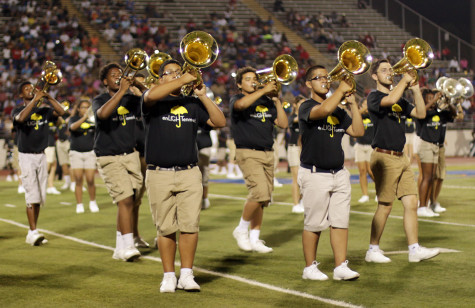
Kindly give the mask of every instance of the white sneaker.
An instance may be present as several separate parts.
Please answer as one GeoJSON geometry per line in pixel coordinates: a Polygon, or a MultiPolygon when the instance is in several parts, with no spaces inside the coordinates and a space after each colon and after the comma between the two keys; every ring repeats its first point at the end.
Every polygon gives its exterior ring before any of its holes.
{"type": "Polygon", "coordinates": [[[346,280],[344,281],[351,280],[355,280],[359,278],[360,274],[357,272],[351,270],[348,266],[348,260],[346,260],[339,266],[334,269],[333,279],[336,280],[346,280]]]}
{"type": "Polygon", "coordinates": [[[112,258],[116,260],[124,260],[122,255],[122,251],[116,248],[115,248],[113,253],[112,258]]]}
{"type": "Polygon", "coordinates": [[[358,203],[365,203],[369,201],[369,196],[367,195],[363,195],[358,201],[358,203]]]}
{"type": "Polygon", "coordinates": [[[9,174],[8,176],[7,174],[6,181],[8,182],[12,182],[13,181],[13,177],[9,174]]]}
{"type": "Polygon", "coordinates": [[[132,262],[137,259],[141,256],[140,252],[133,246],[129,246],[131,247],[127,247],[122,250],[122,259],[128,262],[132,262]]]}
{"type": "Polygon", "coordinates": [[[274,178],[273,184],[274,182],[274,187],[280,188],[278,187],[283,187],[283,184],[280,183],[277,179],[278,178],[274,178]]]}
{"type": "Polygon", "coordinates": [[[303,271],[302,277],[303,279],[316,280],[323,281],[328,279],[328,276],[320,271],[317,267],[320,264],[316,261],[312,261],[314,262],[308,267],[305,267],[303,271]]]}
{"type": "Polygon", "coordinates": [[[247,230],[240,230],[239,227],[236,227],[233,232],[233,235],[237,242],[239,248],[245,251],[252,251],[251,242],[250,244],[249,235],[249,231],[247,230]]]}
{"type": "Polygon", "coordinates": [[[178,281],[177,288],[180,289],[191,292],[196,292],[200,291],[200,287],[194,280],[193,272],[185,274],[182,274],[180,277],[178,281]]]}
{"type": "Polygon", "coordinates": [[[265,246],[265,242],[263,240],[259,240],[253,243],[253,242],[250,243],[251,245],[252,250],[259,253],[268,253],[273,252],[273,249],[269,247],[265,246]]]}
{"type": "Polygon", "coordinates": [[[160,292],[163,293],[174,293],[176,289],[177,285],[177,280],[176,276],[166,276],[164,275],[163,279],[160,285],[160,292]]]}
{"type": "Polygon", "coordinates": [[[148,248],[150,247],[149,243],[148,243],[140,237],[134,237],[134,244],[136,248],[148,248]]]}
{"type": "Polygon", "coordinates": [[[377,250],[369,249],[366,253],[365,260],[366,262],[381,263],[387,263],[391,262],[391,259],[385,256],[383,251],[379,249],[377,250]]]}
{"type": "Polygon", "coordinates": [[[33,246],[38,246],[42,243],[44,239],[44,235],[38,232],[33,232],[28,234],[27,234],[25,242],[33,246]]]}
{"type": "Polygon", "coordinates": [[[298,204],[293,206],[292,209],[292,213],[304,213],[304,208],[302,204],[300,203],[298,204]]]}
{"type": "Polygon", "coordinates": [[[442,207],[439,202],[435,202],[437,203],[431,204],[431,208],[433,211],[433,212],[437,213],[441,213],[446,211],[446,208],[442,207]]]}
{"type": "Polygon", "coordinates": [[[44,238],[41,243],[41,245],[44,245],[48,243],[48,240],[45,238],[44,238]]]}
{"type": "Polygon", "coordinates": [[[49,187],[48,189],[47,187],[46,193],[49,194],[59,195],[62,193],[59,191],[54,187],[49,187]]]}
{"type": "Polygon", "coordinates": [[[76,213],[81,214],[79,213],[84,213],[84,208],[83,204],[77,204],[76,209],[76,213]]]}
{"type": "Polygon", "coordinates": [[[92,213],[96,213],[99,212],[99,209],[97,204],[96,201],[90,201],[89,204],[89,208],[92,213]]]}
{"type": "Polygon", "coordinates": [[[417,216],[420,217],[437,217],[441,215],[437,213],[434,213],[430,207],[426,206],[422,207],[419,207],[417,210],[417,216]]]}
{"type": "Polygon", "coordinates": [[[432,258],[436,256],[441,252],[438,248],[427,248],[420,246],[416,249],[416,251],[412,253],[410,251],[408,258],[409,258],[409,262],[420,262],[420,261],[432,258]]]}
{"type": "Polygon", "coordinates": [[[206,199],[202,199],[202,204],[201,209],[204,210],[209,208],[210,206],[210,202],[208,198],[204,198],[206,199]]]}
{"type": "Polygon", "coordinates": [[[19,185],[18,188],[17,192],[19,193],[17,194],[21,194],[25,193],[25,190],[23,185],[19,185]]]}
{"type": "Polygon", "coordinates": [[[63,190],[67,190],[70,186],[70,184],[65,182],[61,187],[60,189],[63,190]]]}
{"type": "Polygon", "coordinates": [[[16,173],[15,175],[14,173],[13,178],[14,181],[18,181],[19,179],[18,175],[16,173]]]}

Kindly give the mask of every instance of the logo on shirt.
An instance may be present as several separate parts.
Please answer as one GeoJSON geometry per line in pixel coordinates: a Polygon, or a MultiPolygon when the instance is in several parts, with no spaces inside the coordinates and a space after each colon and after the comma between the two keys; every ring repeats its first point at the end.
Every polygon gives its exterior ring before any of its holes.
{"type": "Polygon", "coordinates": [[[83,135],[87,135],[87,131],[91,126],[91,124],[86,122],[83,122],[80,126],[80,128],[85,130],[83,134],[83,135]]]}
{"type": "Polygon", "coordinates": [[[433,116],[431,120],[433,121],[426,126],[430,126],[435,127],[436,131],[440,125],[440,117],[438,115],[434,115],[436,116],[433,116]]]}
{"type": "Polygon", "coordinates": [[[117,109],[117,112],[119,116],[119,120],[123,121],[122,122],[122,125],[125,126],[126,124],[126,115],[130,112],[125,107],[121,106],[117,109]]]}
{"type": "Polygon", "coordinates": [[[366,131],[368,127],[372,127],[373,125],[370,119],[369,118],[365,118],[364,120],[363,118],[363,124],[366,131]]]}
{"type": "Polygon", "coordinates": [[[398,123],[400,123],[401,117],[400,115],[402,111],[402,108],[397,104],[393,104],[395,105],[392,105],[391,109],[393,113],[391,114],[394,116],[398,118],[398,123]]]}
{"type": "Polygon", "coordinates": [[[340,124],[340,123],[337,117],[332,116],[328,116],[327,119],[327,124],[328,122],[331,126],[331,132],[330,137],[334,138],[334,129],[335,125],[340,124]]]}
{"type": "Polygon", "coordinates": [[[176,124],[176,127],[179,128],[181,127],[181,122],[184,114],[188,113],[188,111],[185,107],[177,105],[178,106],[173,107],[170,112],[175,115],[177,116],[178,124],[176,124]]]}
{"type": "Polygon", "coordinates": [[[249,115],[254,118],[260,119],[263,123],[264,121],[265,123],[266,117],[271,117],[273,116],[269,113],[267,112],[269,111],[267,107],[263,105],[258,105],[255,110],[257,112],[254,114],[249,115]]]}
{"type": "Polygon", "coordinates": [[[35,126],[36,125],[34,129],[37,130],[39,129],[40,120],[42,120],[42,116],[35,113],[33,113],[30,118],[32,118],[30,119],[36,122],[35,126]]]}

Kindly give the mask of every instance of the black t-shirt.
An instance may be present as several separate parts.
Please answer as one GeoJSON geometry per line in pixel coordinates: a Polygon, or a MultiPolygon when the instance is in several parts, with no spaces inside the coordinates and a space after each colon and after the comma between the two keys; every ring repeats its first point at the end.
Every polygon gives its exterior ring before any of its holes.
{"type": "Polygon", "coordinates": [[[184,166],[198,162],[198,153],[196,141],[198,126],[203,126],[210,117],[200,100],[194,97],[181,97],[169,96],[158,102],[150,108],[145,108],[142,95],[142,111],[145,127],[145,155],[146,163],[161,167],[184,166]]]}
{"type": "MultiPolygon", "coordinates": [[[[95,124],[87,120],[82,123],[78,129],[74,131],[70,129],[71,139],[70,150],[81,152],[88,152],[93,150],[94,144],[94,138],[95,124]]],[[[70,118],[69,125],[69,130],[71,125],[78,121],[81,117],[77,115],[70,118]]]]}
{"type": "Polygon", "coordinates": [[[412,118],[413,117],[407,117],[406,120],[405,124],[406,124],[405,128],[405,132],[406,134],[410,134],[415,132],[415,124],[412,118]]]}
{"type": "Polygon", "coordinates": [[[58,131],[57,129],[58,135],[58,139],[61,141],[65,141],[69,139],[68,133],[68,125],[65,123],[58,125],[58,131]]]}
{"type": "Polygon", "coordinates": [[[375,129],[374,138],[372,144],[373,148],[377,147],[383,149],[402,152],[405,144],[405,121],[407,116],[409,116],[414,107],[406,100],[402,98],[395,104],[390,107],[381,107],[381,102],[384,97],[389,95],[374,89],[369,95],[367,99],[369,113],[375,129]]]}
{"type": "Polygon", "coordinates": [[[206,124],[204,127],[198,127],[197,136],[197,140],[196,138],[198,150],[212,146],[212,140],[210,134],[212,127],[206,124]]]}
{"type": "Polygon", "coordinates": [[[97,156],[119,155],[126,153],[133,153],[136,143],[135,131],[136,127],[136,117],[140,115],[140,97],[130,94],[125,94],[114,111],[109,118],[102,120],[97,118],[97,110],[104,105],[112,97],[107,92],[94,97],[92,105],[96,120],[96,125],[94,149],[97,156]]]}
{"type": "Polygon", "coordinates": [[[321,104],[312,99],[310,99],[302,103],[299,109],[299,124],[302,137],[302,150],[300,159],[301,163],[318,167],[324,169],[335,169],[342,168],[344,163],[344,152],[341,143],[342,138],[347,129],[351,126],[352,120],[346,111],[338,107],[331,115],[324,119],[314,120],[309,120],[311,109],[315,106],[321,104]]]}
{"type": "Polygon", "coordinates": [[[420,129],[420,138],[425,141],[436,144],[440,143],[441,137],[444,141],[445,139],[440,136],[443,132],[445,136],[445,129],[442,128],[442,125],[448,121],[451,117],[450,112],[446,111],[438,112],[434,109],[426,110],[426,117],[423,119],[415,119],[419,123],[420,129]]]}
{"type": "Polygon", "coordinates": [[[49,122],[48,125],[49,129],[48,140],[48,147],[54,147],[55,145],[57,131],[57,127],[56,125],[58,118],[59,117],[54,117],[52,122],[49,122]]]}
{"type": "Polygon", "coordinates": [[[141,114],[140,113],[140,117],[137,117],[136,120],[135,134],[136,140],[136,149],[139,153],[141,157],[144,157],[145,153],[145,131],[143,122],[141,114]]]}
{"type": "MultiPolygon", "coordinates": [[[[54,121],[53,109],[48,107],[34,107],[31,112],[28,118],[22,123],[15,121],[13,122],[16,127],[18,138],[18,144],[19,152],[26,153],[41,153],[48,145],[49,126],[48,123],[54,121]]],[[[12,114],[13,118],[14,118],[26,107],[20,106],[15,109],[12,114]]]]}
{"type": "Polygon", "coordinates": [[[263,96],[246,109],[238,111],[234,109],[234,103],[245,95],[239,94],[234,96],[230,99],[231,119],[231,131],[237,148],[245,148],[261,150],[271,150],[274,142],[273,135],[274,121],[277,116],[277,110],[272,100],[266,96],[263,96]]]}
{"type": "Polygon", "coordinates": [[[356,143],[364,145],[371,145],[372,142],[374,137],[374,125],[371,120],[369,114],[364,114],[363,116],[362,114],[363,124],[365,129],[365,133],[362,137],[356,138],[356,143]]]}
{"type": "Polygon", "coordinates": [[[294,122],[294,119],[298,116],[295,114],[291,114],[289,117],[288,124],[290,135],[288,143],[290,145],[297,145],[298,143],[299,134],[300,132],[298,120],[297,122],[294,122]]]}

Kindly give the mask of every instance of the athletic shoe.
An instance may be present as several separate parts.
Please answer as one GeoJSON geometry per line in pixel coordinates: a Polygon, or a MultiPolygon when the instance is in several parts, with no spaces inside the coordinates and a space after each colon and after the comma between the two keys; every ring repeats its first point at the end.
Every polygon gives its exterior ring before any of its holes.
{"type": "Polygon", "coordinates": [[[385,256],[384,257],[384,252],[381,250],[380,249],[376,250],[369,249],[366,254],[365,260],[366,262],[381,263],[387,263],[391,262],[391,259],[385,256]]]}
{"type": "Polygon", "coordinates": [[[437,202],[432,204],[431,203],[431,208],[433,211],[433,212],[437,213],[441,213],[446,211],[446,208],[442,207],[439,202],[437,202]]]}
{"type": "Polygon", "coordinates": [[[65,182],[61,187],[60,189],[63,190],[67,190],[70,186],[70,184],[65,182]]]}
{"type": "Polygon", "coordinates": [[[18,188],[17,192],[19,193],[17,194],[21,194],[25,193],[25,190],[23,185],[19,185],[18,188]]]}
{"type": "Polygon", "coordinates": [[[177,288],[180,289],[191,292],[196,292],[200,291],[200,287],[194,280],[193,272],[191,270],[191,273],[188,273],[180,275],[180,277],[178,281],[177,288]]]}
{"type": "Polygon", "coordinates": [[[367,195],[363,195],[358,201],[358,203],[365,203],[369,201],[369,196],[367,195]]]}
{"type": "Polygon", "coordinates": [[[260,253],[269,253],[273,251],[273,249],[269,247],[265,246],[265,242],[263,240],[259,240],[255,242],[251,242],[251,247],[253,251],[260,253]]]}
{"type": "Polygon", "coordinates": [[[48,187],[46,191],[47,195],[48,194],[60,195],[62,193],[59,191],[54,187],[48,187]]]}
{"type": "Polygon", "coordinates": [[[122,254],[121,250],[120,250],[116,248],[115,248],[113,253],[112,258],[116,260],[124,260],[122,256],[122,254]]]}
{"type": "Polygon", "coordinates": [[[238,247],[243,250],[246,251],[252,251],[251,242],[250,244],[249,235],[249,231],[247,230],[240,230],[239,227],[236,227],[233,232],[233,235],[237,242],[238,247]]]}
{"type": "Polygon", "coordinates": [[[441,252],[438,248],[427,248],[420,246],[415,250],[417,251],[410,253],[409,251],[409,262],[420,262],[420,261],[432,258],[436,256],[441,252]]]}
{"type": "Polygon", "coordinates": [[[121,253],[122,255],[123,260],[127,261],[128,262],[132,262],[137,259],[141,256],[140,252],[133,246],[131,246],[123,249],[121,253]]]}
{"type": "Polygon", "coordinates": [[[14,181],[18,181],[19,179],[18,175],[16,173],[15,175],[14,173],[13,178],[14,181]]]}
{"type": "Polygon", "coordinates": [[[148,243],[141,238],[139,237],[134,237],[134,244],[136,248],[148,248],[150,247],[149,243],[148,243]]]}
{"type": "Polygon", "coordinates": [[[278,187],[283,187],[283,184],[280,183],[277,179],[278,178],[274,178],[273,184],[274,182],[274,187],[280,188],[278,187]]]}
{"type": "Polygon", "coordinates": [[[7,175],[6,180],[8,182],[12,182],[13,181],[13,177],[11,175],[7,175]]]}
{"type": "Polygon", "coordinates": [[[174,276],[166,276],[164,275],[163,279],[160,285],[160,292],[163,293],[174,293],[176,289],[177,285],[177,278],[174,276]]]}
{"type": "Polygon", "coordinates": [[[208,198],[204,198],[206,199],[202,199],[202,204],[201,209],[204,210],[209,208],[210,206],[210,202],[208,198]]]}
{"type": "Polygon", "coordinates": [[[41,243],[41,245],[44,245],[48,243],[48,240],[45,238],[44,238],[41,243]]]}
{"type": "Polygon", "coordinates": [[[430,207],[426,206],[422,207],[419,207],[417,210],[417,216],[420,217],[437,217],[441,215],[437,213],[434,213],[430,207]]]}
{"type": "Polygon", "coordinates": [[[42,243],[44,239],[44,235],[36,231],[37,232],[32,232],[27,235],[26,238],[25,242],[33,246],[38,246],[42,243]]]}
{"type": "Polygon", "coordinates": [[[298,204],[293,206],[292,209],[292,213],[302,213],[304,212],[304,208],[302,204],[300,203],[298,204]]]}
{"type": "Polygon", "coordinates": [[[96,201],[90,201],[89,204],[89,208],[92,213],[94,213],[99,212],[99,209],[97,204],[96,201]]]}
{"type": "Polygon", "coordinates": [[[317,267],[320,264],[316,261],[312,261],[314,262],[308,267],[304,268],[302,276],[303,279],[316,280],[323,281],[328,279],[328,276],[320,271],[317,267]]]}
{"type": "Polygon", "coordinates": [[[77,204],[76,209],[76,213],[81,214],[79,213],[84,213],[84,208],[83,204],[77,204]]]}
{"type": "Polygon", "coordinates": [[[336,280],[346,280],[344,281],[351,280],[355,280],[359,278],[360,274],[356,272],[351,270],[348,266],[348,260],[346,260],[339,266],[334,269],[333,279],[336,280]]]}

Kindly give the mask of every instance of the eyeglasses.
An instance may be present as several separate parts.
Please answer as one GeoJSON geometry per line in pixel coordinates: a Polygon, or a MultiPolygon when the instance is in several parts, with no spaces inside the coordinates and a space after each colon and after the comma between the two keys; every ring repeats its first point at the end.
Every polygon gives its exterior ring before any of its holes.
{"type": "Polygon", "coordinates": [[[164,71],[162,74],[162,76],[165,76],[174,74],[176,77],[176,75],[180,75],[181,71],[181,69],[177,69],[179,70],[171,71],[164,71]]]}
{"type": "Polygon", "coordinates": [[[313,81],[313,80],[317,81],[322,80],[327,80],[328,82],[328,76],[326,75],[324,76],[316,76],[313,78],[309,79],[309,81],[313,81]]]}
{"type": "Polygon", "coordinates": [[[393,71],[393,69],[391,68],[383,68],[379,70],[381,73],[385,73],[388,72],[392,73],[393,71]]]}

